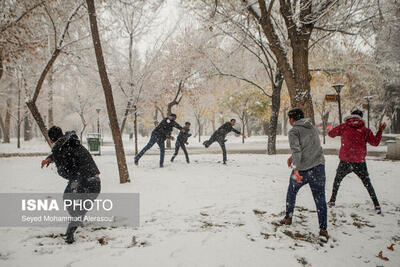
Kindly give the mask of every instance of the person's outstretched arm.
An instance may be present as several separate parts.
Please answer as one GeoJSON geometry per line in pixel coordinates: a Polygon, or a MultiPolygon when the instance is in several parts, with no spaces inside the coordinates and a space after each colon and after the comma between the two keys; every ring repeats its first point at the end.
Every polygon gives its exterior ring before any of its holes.
{"type": "Polygon", "coordinates": [[[370,129],[367,129],[367,141],[370,145],[374,146],[378,146],[382,138],[382,133],[385,128],[386,128],[386,124],[385,123],[381,123],[383,124],[380,124],[379,129],[375,137],[370,129]]]}
{"type": "Polygon", "coordinates": [[[345,124],[343,124],[345,123],[341,124],[337,126],[330,131],[328,133],[329,137],[334,138],[337,136],[341,136],[343,133],[344,127],[345,129],[345,124]]]}

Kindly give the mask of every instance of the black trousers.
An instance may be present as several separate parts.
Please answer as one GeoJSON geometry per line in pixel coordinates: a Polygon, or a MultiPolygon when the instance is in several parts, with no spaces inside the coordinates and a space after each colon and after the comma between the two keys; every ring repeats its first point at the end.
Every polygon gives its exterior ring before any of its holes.
{"type": "Polygon", "coordinates": [[[188,153],[186,148],[185,143],[177,140],[175,144],[175,151],[172,157],[172,160],[176,157],[178,153],[180,148],[182,148],[183,151],[185,155],[187,163],[188,161],[189,163],[189,158],[188,153]]]}
{"type": "MultiPolygon", "coordinates": [[[[99,177],[94,176],[83,180],[84,181],[78,181],[76,180],[70,181],[65,189],[63,196],[64,201],[66,200],[77,201],[81,200],[82,202],[89,199],[91,200],[95,200],[99,194],[101,189],[101,183],[99,177]]],[[[78,226],[83,226],[83,219],[88,210],[77,207],[73,207],[73,205],[67,206],[67,210],[72,219],[68,225],[67,234],[70,230],[75,231],[78,226]]]]}
{"type": "Polygon", "coordinates": [[[336,198],[339,188],[341,182],[345,176],[353,172],[360,178],[363,184],[367,190],[375,206],[379,206],[379,202],[377,198],[373,187],[370,180],[368,171],[367,166],[365,162],[359,163],[340,161],[334,181],[333,185],[332,194],[330,200],[331,202],[335,202],[336,198]]]}
{"type": "Polygon", "coordinates": [[[222,150],[223,156],[223,162],[226,162],[227,160],[227,156],[225,144],[225,136],[217,135],[218,134],[213,134],[210,138],[209,140],[205,141],[205,143],[207,147],[211,145],[212,143],[217,142],[218,142],[222,150]]]}

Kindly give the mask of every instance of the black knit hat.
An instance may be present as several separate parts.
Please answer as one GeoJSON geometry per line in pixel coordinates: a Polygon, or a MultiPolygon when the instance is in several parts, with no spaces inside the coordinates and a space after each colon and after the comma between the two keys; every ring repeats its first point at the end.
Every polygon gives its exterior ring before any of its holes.
{"type": "Polygon", "coordinates": [[[295,108],[291,109],[288,113],[288,117],[290,118],[292,118],[296,121],[301,119],[304,118],[304,112],[299,108],[295,108]]]}
{"type": "Polygon", "coordinates": [[[233,118],[230,120],[231,122],[234,121],[236,122],[236,119],[233,118]]]}
{"type": "Polygon", "coordinates": [[[191,125],[191,123],[187,121],[186,123],[185,121],[185,125],[191,125]]]}
{"type": "Polygon", "coordinates": [[[56,142],[59,138],[63,136],[63,133],[61,128],[57,126],[52,126],[48,131],[48,135],[50,139],[54,142],[56,142]]]}
{"type": "Polygon", "coordinates": [[[354,110],[350,113],[353,115],[357,115],[361,117],[362,119],[363,115],[363,112],[361,110],[355,109],[357,110],[354,110]]]}
{"type": "Polygon", "coordinates": [[[173,113],[172,113],[171,112],[170,117],[175,117],[176,119],[177,115],[173,113]]]}

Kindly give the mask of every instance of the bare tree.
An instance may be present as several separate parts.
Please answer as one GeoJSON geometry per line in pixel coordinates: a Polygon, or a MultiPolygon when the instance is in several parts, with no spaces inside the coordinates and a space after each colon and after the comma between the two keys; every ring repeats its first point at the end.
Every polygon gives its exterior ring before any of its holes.
{"type": "Polygon", "coordinates": [[[119,171],[120,179],[120,183],[125,183],[130,181],[129,176],[121,134],[119,127],[118,120],[115,108],[111,85],[109,81],[105,64],[102,51],[101,42],[98,30],[95,7],[94,0],[86,0],[88,8],[90,27],[92,35],[93,44],[96,56],[100,79],[102,84],[105,96],[108,114],[114,143],[119,171]]]}

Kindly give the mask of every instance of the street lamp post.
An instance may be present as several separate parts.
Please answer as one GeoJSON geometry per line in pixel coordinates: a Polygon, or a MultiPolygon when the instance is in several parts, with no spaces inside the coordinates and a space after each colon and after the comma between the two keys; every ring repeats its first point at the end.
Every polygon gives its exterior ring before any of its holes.
{"type": "Polygon", "coordinates": [[[367,100],[367,123],[369,129],[370,127],[370,101],[372,97],[373,96],[366,96],[363,98],[367,100]]]}
{"type": "Polygon", "coordinates": [[[97,133],[101,134],[100,133],[100,125],[99,118],[99,114],[101,110],[101,108],[97,108],[96,110],[98,115],[97,118],[97,133]]]}
{"type": "Polygon", "coordinates": [[[344,86],[344,84],[335,84],[331,86],[335,89],[335,90],[337,93],[337,100],[338,104],[339,118],[340,124],[342,123],[342,119],[341,106],[341,102],[340,93],[342,89],[344,86]]]}

